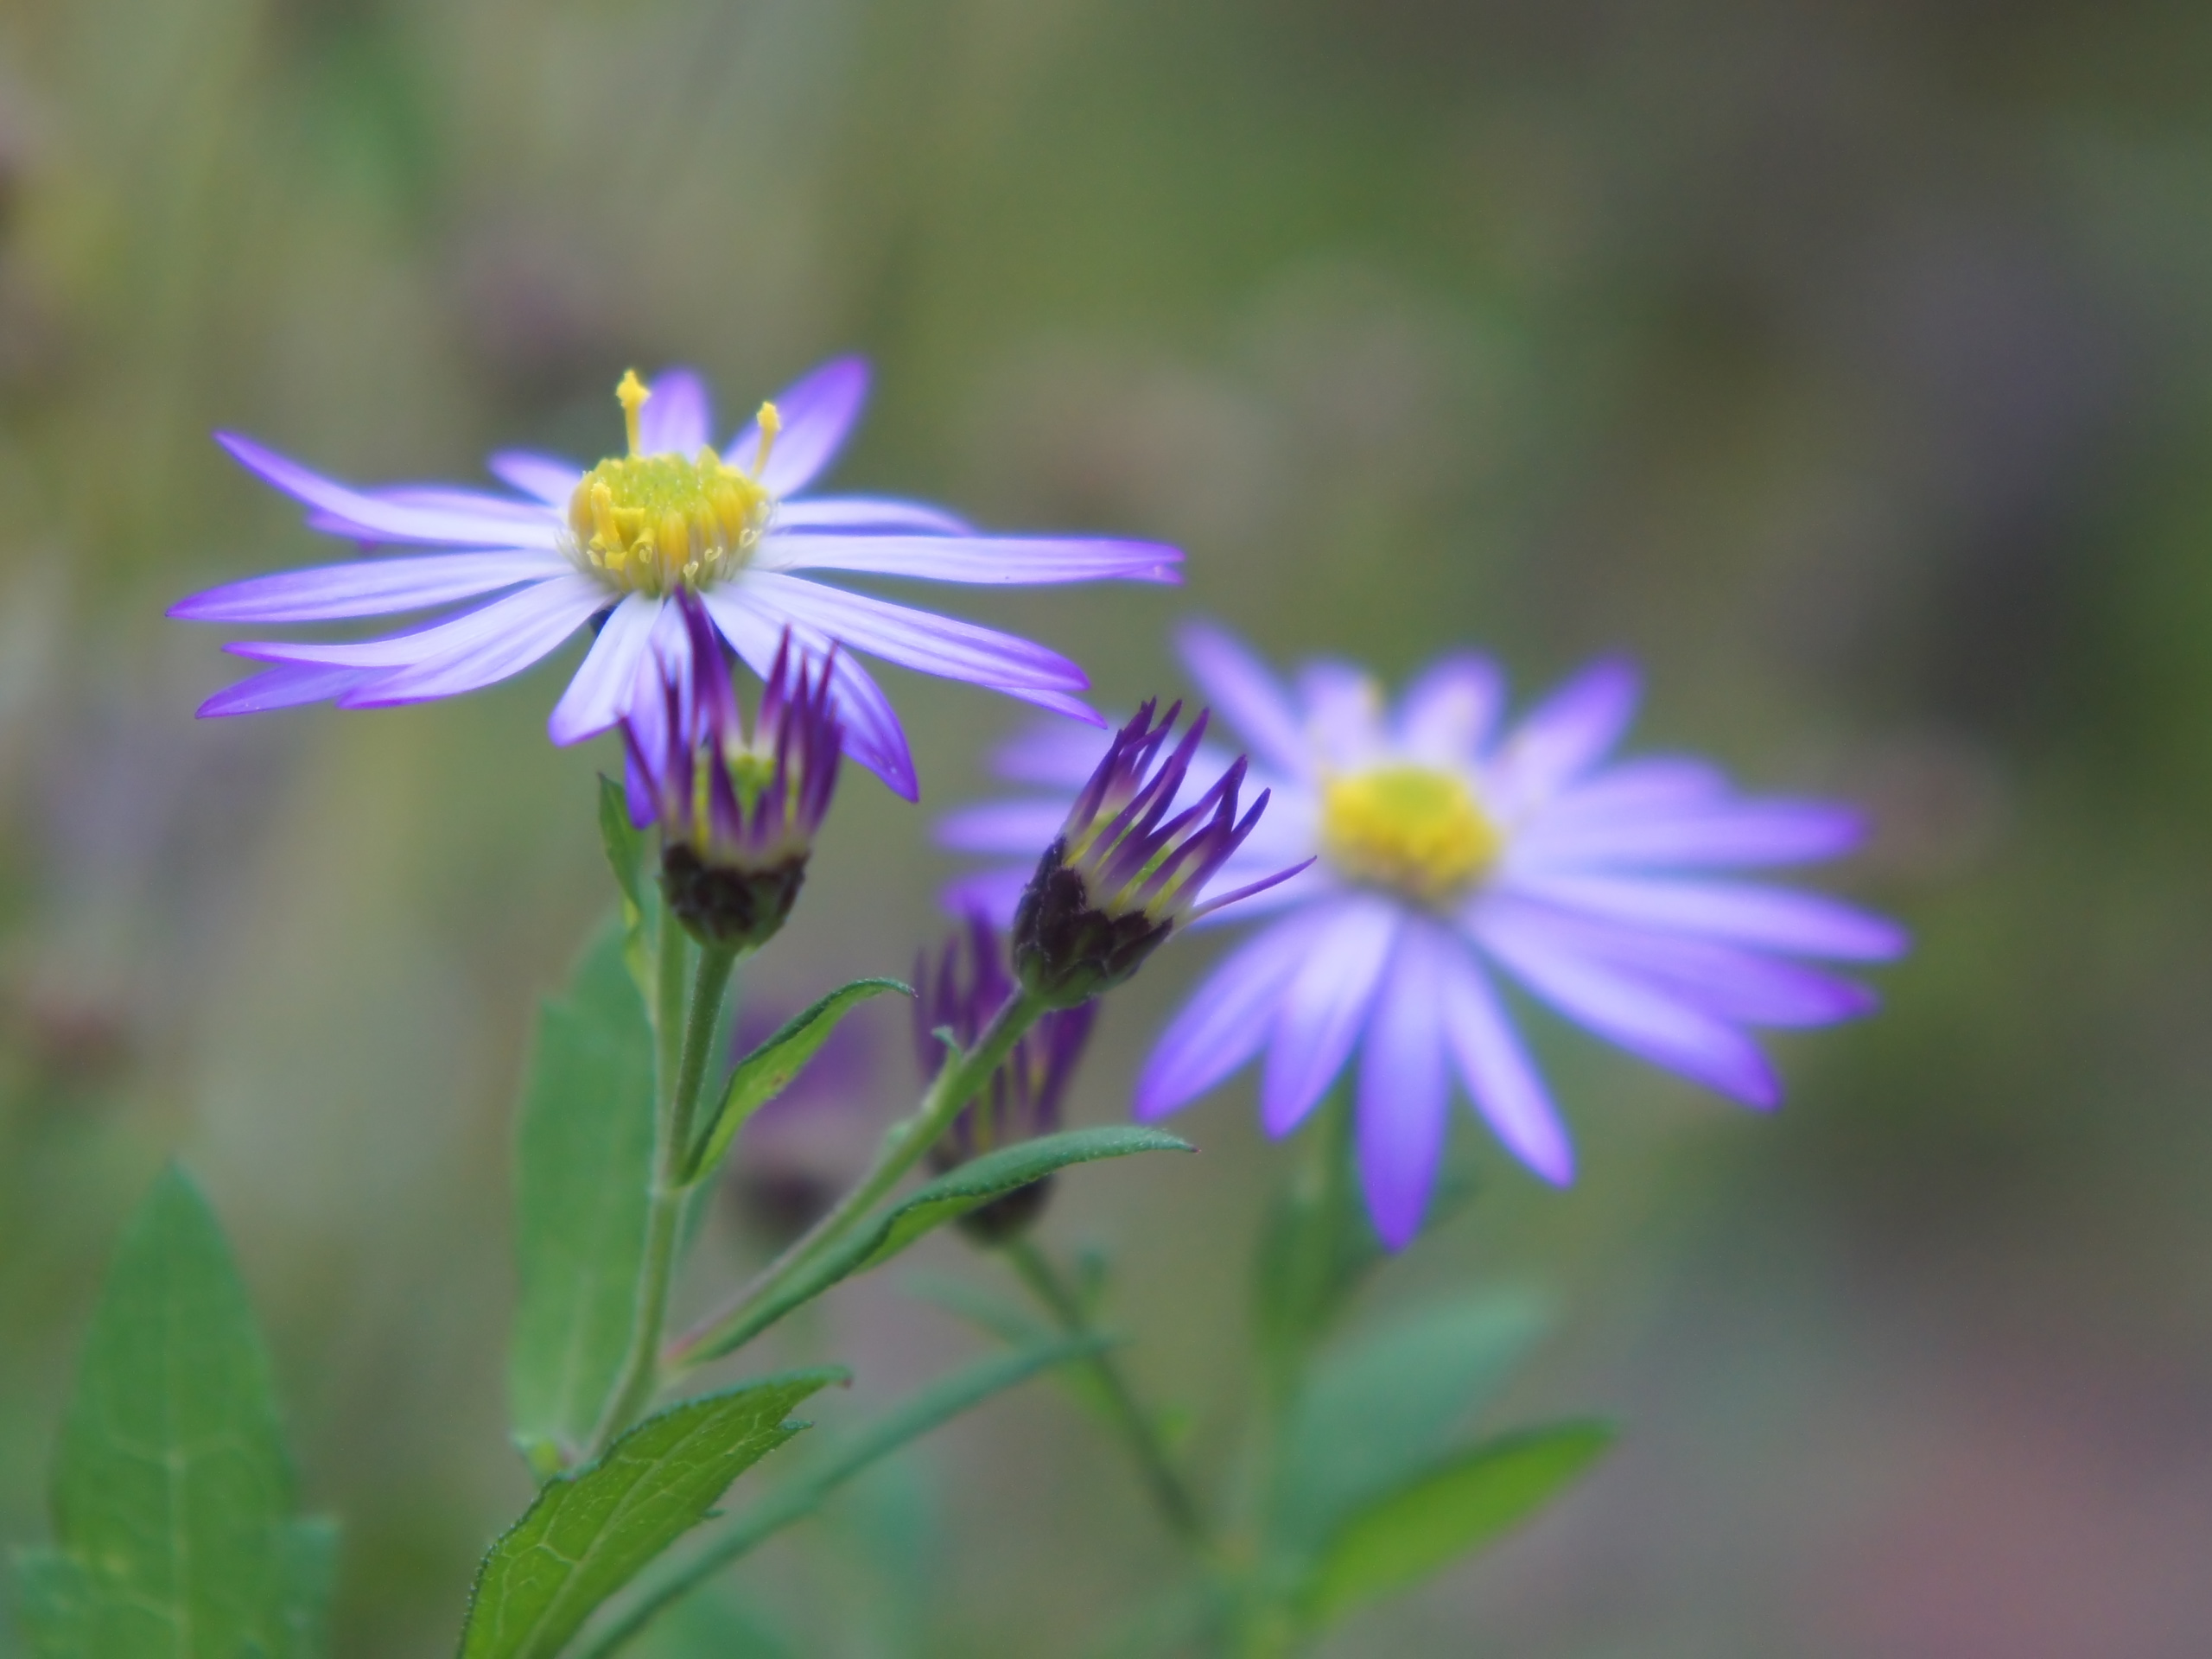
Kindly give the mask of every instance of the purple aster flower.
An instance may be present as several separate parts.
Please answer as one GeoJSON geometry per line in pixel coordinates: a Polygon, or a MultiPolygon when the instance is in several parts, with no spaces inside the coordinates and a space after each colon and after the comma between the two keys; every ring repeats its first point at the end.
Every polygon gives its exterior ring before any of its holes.
{"type": "Polygon", "coordinates": [[[834,572],[988,584],[1058,583],[1113,578],[1174,583],[1181,553],[1160,543],[1088,538],[977,536],[963,520],[922,503],[866,497],[802,498],[843,442],[866,397],[866,365],[848,358],[821,367],[790,388],[717,454],[704,382],[684,369],[663,373],[649,389],[627,374],[618,391],[626,416],[629,452],[585,468],[554,457],[515,450],[493,454],[489,468],[517,494],[451,487],[349,488],[238,436],[218,439],[249,470],[308,505],[311,527],[363,543],[429,545],[450,550],[367,560],[247,579],[197,594],[171,607],[176,618],[238,624],[300,623],[395,615],[487,600],[400,633],[366,640],[233,642],[230,652],[274,665],[207,701],[201,716],[233,715],[326,700],[358,709],[425,701],[474,690],[528,669],[589,621],[596,638],[548,723],[556,744],[575,744],[614,727],[627,711],[647,651],[689,649],[671,598],[694,592],[738,657],[765,677],[786,630],[802,650],[825,661],[838,643],[830,685],[851,756],[907,799],[918,795],[912,760],[896,712],[852,652],[976,684],[1099,725],[1078,694],[1089,683],[1074,662],[1017,638],[827,585],[817,578],[834,572]]]}
{"type": "Polygon", "coordinates": [[[1179,702],[1154,722],[1155,702],[1148,700],[1117,733],[1077,796],[1014,908],[1013,949],[1016,970],[1027,989],[1059,1008],[1081,1003],[1129,977],[1174,929],[1286,880],[1304,866],[1281,868],[1202,904],[1199,898],[1212,879],[1249,840],[1268,804],[1264,789],[1240,819],[1237,798],[1249,763],[1241,754],[1224,767],[1213,785],[1186,803],[1181,800],[1210,716],[1203,710],[1166,761],[1154,764],[1182,709],[1179,702]]]}
{"type": "MultiPolygon", "coordinates": [[[[1262,1055],[1261,1116],[1270,1134],[1287,1134],[1312,1111],[1357,1050],[1356,1139],[1366,1200],[1381,1236],[1396,1249],[1416,1234],[1442,1154],[1452,1077],[1507,1147],[1539,1175],[1563,1185],[1573,1173],[1569,1138],[1493,982],[1500,970],[1574,1022],[1658,1065],[1754,1107],[1775,1105],[1782,1087],[1749,1028],[1815,1027],[1870,1012],[1872,992],[1811,963],[1895,958],[1906,939],[1892,923],[1822,896],[1713,873],[1823,860],[1849,851],[1863,835],[1859,815],[1827,803],[1744,798],[1709,764],[1671,756],[1607,762],[1638,702],[1637,677],[1623,663],[1599,663],[1504,729],[1503,678],[1491,660],[1468,652],[1446,657],[1415,679],[1392,711],[1365,673],[1333,661],[1309,664],[1288,689],[1231,636],[1194,626],[1180,639],[1190,671],[1253,747],[1252,777],[1274,792],[1271,811],[1220,870],[1224,882],[1249,880],[1288,859],[1315,857],[1312,869],[1239,911],[1274,918],[1217,965],[1165,1030],[1140,1075],[1135,1109],[1147,1121],[1176,1111],[1262,1055]]],[[[962,851],[1015,855],[1053,832],[1088,764],[1069,733],[1038,732],[1001,753],[1003,774],[1060,793],[970,809],[946,820],[943,839],[962,851]]],[[[958,883],[956,900],[1010,914],[1024,882],[1016,865],[958,883]]]]}
{"type": "MultiPolygon", "coordinates": [[[[1091,1031],[1096,1004],[1049,1011],[1024,1033],[985,1089],[931,1150],[931,1162],[942,1172],[995,1148],[1058,1130],[1062,1103],[1091,1031]]],[[[920,993],[912,1006],[913,1041],[923,1077],[934,1078],[948,1055],[940,1033],[947,1032],[963,1047],[973,1044],[1014,990],[1007,966],[1007,942],[986,918],[971,914],[944,947],[934,975],[925,955],[917,957],[914,982],[920,993]]],[[[996,1243],[1015,1236],[1034,1222],[1048,1198],[1052,1179],[1048,1177],[1006,1194],[962,1217],[960,1224],[981,1243],[996,1243]]]]}
{"type": "Polygon", "coordinates": [[[815,836],[836,791],[842,733],[830,694],[836,649],[812,671],[786,631],[768,674],[750,739],[745,734],[724,651],[696,594],[683,589],[673,607],[688,633],[687,649],[654,657],[640,672],[650,683],[633,702],[623,725],[630,814],[639,827],[657,823],[661,830],[663,882],[671,911],[702,942],[754,950],[782,927],[803,883],[815,836]]]}

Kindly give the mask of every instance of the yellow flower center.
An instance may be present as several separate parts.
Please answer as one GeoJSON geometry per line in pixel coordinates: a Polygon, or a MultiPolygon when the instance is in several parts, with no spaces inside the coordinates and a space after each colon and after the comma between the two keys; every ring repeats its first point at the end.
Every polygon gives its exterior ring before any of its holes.
{"type": "Polygon", "coordinates": [[[1426,903],[1440,903],[1459,894],[1492,868],[1503,849],[1503,836],[1463,781],[1453,773],[1417,766],[1384,766],[1332,778],[1322,787],[1321,836],[1324,852],[1340,872],[1354,880],[1383,886],[1426,903]]]}
{"type": "Polygon", "coordinates": [[[780,424],[773,404],[764,404],[758,416],[762,439],[751,474],[728,463],[707,447],[690,458],[676,453],[639,454],[639,409],[652,394],[630,372],[616,391],[625,411],[629,454],[601,461],[581,479],[569,505],[569,523],[579,557],[620,590],[660,594],[679,586],[696,588],[731,574],[742,566],[765,530],[774,503],[760,479],[780,424]]]}

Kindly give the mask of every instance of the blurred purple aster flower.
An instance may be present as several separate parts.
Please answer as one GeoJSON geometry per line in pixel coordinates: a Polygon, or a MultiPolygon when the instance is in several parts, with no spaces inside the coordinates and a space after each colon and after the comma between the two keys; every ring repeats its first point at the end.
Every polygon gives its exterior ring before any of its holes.
{"type": "Polygon", "coordinates": [[[647,651],[689,649],[671,599],[694,592],[735,653],[765,677],[786,630],[803,650],[826,661],[837,642],[831,687],[850,756],[910,800],[918,790],[905,733],[887,697],[851,652],[982,685],[1096,725],[1099,719],[1077,696],[1089,683],[1074,662],[1020,639],[826,585],[816,578],[830,572],[988,584],[1043,584],[1114,578],[1174,583],[1181,553],[1160,543],[1091,538],[981,536],[956,517],[925,504],[868,497],[800,498],[843,443],[866,396],[866,365],[844,358],[796,383],[717,454],[705,384],[688,370],[669,371],[647,388],[629,374],[620,386],[630,451],[589,467],[522,450],[494,454],[489,468],[518,494],[441,486],[353,490],[238,436],[218,439],[249,470],[308,505],[311,527],[364,543],[423,544],[456,550],[378,558],[246,579],[192,596],[170,608],[175,618],[237,624],[301,623],[396,615],[497,597],[395,635],[359,641],[232,643],[229,652],[274,665],[204,702],[202,717],[250,713],[321,701],[359,709],[433,700],[481,688],[530,668],[588,621],[596,638],[548,723],[556,744],[575,744],[614,727],[627,711],[647,651]]]}
{"type": "MultiPolygon", "coordinates": [[[[1491,981],[1498,968],[1572,1020],[1654,1063],[1754,1107],[1777,1103],[1780,1081],[1745,1028],[1816,1027],[1870,1012],[1874,994],[1806,961],[1878,962],[1901,955],[1907,940],[1894,924],[1826,897],[1708,873],[1830,859],[1855,847],[1864,829],[1857,813],[1827,803],[1743,798],[1707,762],[1667,756],[1607,763],[1639,700],[1637,674],[1618,661],[1595,664],[1504,730],[1503,677],[1487,658],[1459,652],[1432,664],[1389,710],[1372,679],[1354,667],[1317,661],[1289,689],[1225,632],[1194,625],[1180,639],[1189,670],[1253,747],[1252,777],[1274,792],[1272,810],[1219,872],[1231,884],[1300,856],[1318,859],[1311,870],[1241,909],[1276,918],[1218,964],[1165,1030],[1140,1076],[1135,1109],[1147,1121],[1174,1112],[1262,1054],[1262,1121],[1272,1135],[1289,1133],[1319,1103],[1358,1048],[1356,1141],[1367,1205],[1383,1240],[1401,1248],[1417,1233],[1442,1154],[1452,1077],[1517,1158],[1555,1184],[1573,1175],[1570,1140],[1491,981]]],[[[1058,793],[963,810],[944,823],[944,842],[965,852],[1016,855],[1057,832],[1067,791],[1083,786],[1089,762],[1074,733],[1037,731],[1001,752],[1001,774],[1058,793]]],[[[1021,868],[1007,865],[956,884],[950,901],[1009,915],[1025,884],[1021,868]]]]}
{"type": "MultiPolygon", "coordinates": [[[[931,1150],[931,1162],[942,1172],[1001,1147],[1057,1131],[1062,1123],[1061,1106],[1092,1029],[1096,1003],[1047,1012],[1023,1034],[982,1092],[931,1150]]],[[[912,1006],[913,1039],[918,1067],[925,1079],[935,1078],[949,1053],[939,1033],[947,1032],[963,1047],[973,1044],[1014,990],[1007,966],[1007,942],[986,917],[972,913],[946,944],[933,974],[926,956],[917,956],[914,982],[920,993],[912,1006]]],[[[1041,1211],[1052,1186],[1050,1176],[999,1198],[962,1217],[960,1224],[981,1243],[1000,1243],[1026,1230],[1041,1211]]]]}
{"type": "Polygon", "coordinates": [[[1016,971],[1027,989],[1057,1008],[1077,1005],[1127,979],[1174,929],[1287,880],[1304,866],[1294,863],[1201,903],[1206,887],[1248,842],[1268,804],[1265,790],[1240,818],[1237,800],[1249,763],[1242,754],[1222,768],[1211,786],[1184,798],[1210,716],[1203,710],[1165,761],[1158,760],[1182,709],[1178,702],[1155,721],[1156,702],[1148,700],[1113,739],[1077,795],[1013,910],[1013,952],[1016,971]]]}
{"type": "Polygon", "coordinates": [[[643,684],[624,722],[626,795],[633,823],[660,826],[664,885],[671,909],[694,935],[712,944],[755,949],[779,929],[795,902],[817,831],[835,796],[842,732],[830,696],[836,649],[812,670],[786,630],[766,678],[750,738],[744,730],[724,650],[696,594],[680,590],[672,606],[688,634],[687,650],[654,654],[639,671],[643,684]]]}

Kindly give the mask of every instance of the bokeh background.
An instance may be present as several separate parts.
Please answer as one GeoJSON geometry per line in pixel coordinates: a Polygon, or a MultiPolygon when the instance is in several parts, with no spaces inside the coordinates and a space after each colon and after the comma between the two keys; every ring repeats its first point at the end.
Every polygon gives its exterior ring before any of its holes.
{"type": "MultiPolygon", "coordinates": [[[[190,709],[236,671],[164,603],[205,583],[329,554],[207,441],[232,425],[359,480],[474,476],[482,451],[522,440],[590,457],[615,444],[620,370],[697,363],[738,412],[833,351],[870,353],[880,391],[841,480],[944,499],[995,525],[1113,528],[1187,546],[1187,589],[933,595],[1079,654],[1110,705],[1179,685],[1165,631],[1189,610],[1224,618],[1275,656],[1348,652],[1392,677],[1465,640],[1494,647],[1529,690],[1602,648],[1633,651],[1651,673],[1641,742],[1707,748],[1757,784],[1861,798],[1880,832],[1842,880],[1916,931],[1878,1020],[1789,1042],[1789,1104],[1762,1121],[1542,1027],[1587,1173],[1572,1192],[1542,1192],[1459,1122],[1477,1200],[1384,1276],[1381,1303],[1493,1281],[1549,1290],[1564,1319],[1513,1408],[1618,1410],[1626,1449],[1510,1548],[1336,1639],[1329,1654],[1740,1659],[2185,1659],[2212,1648],[2212,10],[2157,0],[10,0],[0,41],[0,1540],[40,1539],[46,1450],[106,1249],[161,1158],[179,1148],[215,1195],[270,1329],[308,1500],[347,1525],[337,1652],[349,1659],[447,1651],[475,1554],[528,1491],[501,1421],[509,1116],[530,1015],[608,900],[593,825],[594,753],[552,752],[542,727],[564,667],[434,709],[195,724],[190,709]]],[[[1040,1387],[953,1432],[732,1581],[798,1653],[1071,1656],[1169,1562],[1126,1474],[1040,1387]]],[[[1136,1366],[1217,1465],[1233,1445],[1250,1222],[1279,1164],[1237,1084],[1185,1120],[1205,1156],[1068,1179],[1052,1236],[1110,1249],[1136,1366]]],[[[937,930],[926,818],[852,774],[796,923],[748,982],[756,1009],[785,1013],[848,974],[901,971],[937,930]]],[[[834,1176],[913,1084],[901,1013],[879,1007],[810,1101],[757,1139],[703,1260],[734,1273],[809,1182],[834,1176]]],[[[792,1345],[858,1362],[855,1410],[975,1351],[892,1276],[843,1294],[792,1345]]],[[[972,794],[1010,705],[890,671],[935,806],[972,794]]],[[[1109,1008],[1077,1116],[1115,1118],[1147,1033],[1217,945],[1175,949],[1109,1008]]],[[[941,1241],[916,1265],[988,1282],[994,1268],[941,1241]]]]}

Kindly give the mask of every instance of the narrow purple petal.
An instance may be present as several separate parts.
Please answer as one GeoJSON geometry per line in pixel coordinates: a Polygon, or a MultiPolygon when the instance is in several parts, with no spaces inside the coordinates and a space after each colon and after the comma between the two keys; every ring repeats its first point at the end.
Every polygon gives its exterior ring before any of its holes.
{"type": "Polygon", "coordinates": [[[693,371],[677,368],[666,371],[649,382],[650,395],[639,410],[639,448],[641,454],[677,453],[689,457],[713,442],[710,397],[704,381],[693,371]]]}
{"type": "Polygon", "coordinates": [[[1555,1185],[1566,1185],[1573,1177],[1574,1160],[1571,1142],[1543,1082],[1471,951],[1463,949],[1446,957],[1442,983],[1442,1010],[1447,1039],[1472,1103],[1508,1150],[1537,1174],[1555,1185]]]}
{"type": "Polygon", "coordinates": [[[1427,925],[1412,923],[1402,928],[1384,988],[1376,1001],[1363,1048],[1357,1106],[1356,1135],[1360,1175],[1369,1212],[1385,1246],[1402,1249],[1418,1233],[1441,1160],[1446,1130],[1449,1090],[1445,1062],[1438,964],[1427,925]]]}
{"type": "MultiPolygon", "coordinates": [[[[876,775],[898,795],[909,801],[918,798],[918,781],[903,728],[888,698],[848,652],[838,651],[831,659],[831,695],[844,729],[843,753],[876,775]]],[[[703,591],[701,597],[714,621],[736,652],[764,682],[772,671],[785,621],[755,605],[732,583],[703,591]]],[[[793,641],[817,658],[830,656],[832,639],[808,625],[792,623],[793,641]]]]}
{"type": "MultiPolygon", "coordinates": [[[[938,537],[968,537],[975,534],[973,525],[946,510],[927,504],[895,499],[859,496],[817,497],[780,503],[776,509],[774,530],[810,537],[836,532],[938,537]]],[[[810,567],[785,562],[771,568],[798,569],[810,567]]]]}
{"type": "Polygon", "coordinates": [[[257,660],[383,669],[404,667],[477,646],[518,628],[536,628],[547,619],[566,616],[572,629],[607,602],[607,592],[595,580],[573,574],[547,579],[462,614],[410,632],[367,640],[328,642],[237,641],[223,647],[229,653],[257,660]]]}
{"type": "Polygon", "coordinates": [[[207,699],[197,710],[197,718],[213,718],[263,712],[335,699],[376,678],[383,671],[281,664],[264,670],[207,699]]]}
{"type": "Polygon", "coordinates": [[[1077,664],[1039,645],[993,630],[785,575],[748,569],[732,585],[747,601],[778,616],[799,621],[853,649],[929,674],[1001,688],[1078,691],[1088,688],[1088,679],[1077,664]]]}
{"type": "Polygon", "coordinates": [[[1294,1128],[1319,1101],[1344,1065],[1370,1008],[1398,933],[1402,915],[1392,905],[1361,897],[1342,902],[1328,912],[1326,931],[1310,941],[1279,1004],[1262,1084],[1262,1122],[1270,1135],[1281,1135],[1294,1128]]]}
{"type": "Polygon", "coordinates": [[[1479,918],[1476,930],[1482,943],[1535,992],[1569,1018],[1643,1058],[1747,1104],[1765,1108],[1779,1103],[1781,1086],[1769,1062],[1752,1042],[1725,1020],[1577,950],[1524,911],[1499,906],[1479,918]]]}
{"type": "Polygon", "coordinates": [[[1579,868],[1604,868],[1792,864],[1838,857],[1857,847],[1865,837],[1865,818],[1855,810],[1822,804],[1780,801],[1745,801],[1671,812],[1625,813],[1610,820],[1587,814],[1556,825],[1548,815],[1539,814],[1515,842],[1508,856],[1516,871],[1560,871],[1579,868]]]}
{"type": "Polygon", "coordinates": [[[1398,740],[1411,756],[1431,766],[1463,767],[1474,761],[1491,734],[1504,702],[1504,676],[1492,658],[1463,651],[1446,656],[1427,668],[1405,689],[1396,723],[1398,740]]]}
{"type": "Polygon", "coordinates": [[[1295,711],[1276,677],[1237,639],[1211,624],[1189,623],[1178,631],[1177,640],[1185,663],[1219,715],[1237,731],[1266,761],[1294,779],[1311,777],[1315,759],[1295,711]]]}
{"type": "Polygon", "coordinates": [[[1161,543],[1083,538],[835,533],[828,531],[792,534],[791,515],[786,510],[765,541],[755,568],[776,571],[830,570],[911,577],[973,584],[1039,585],[1116,579],[1179,584],[1180,550],[1161,543]]]}
{"type": "Polygon", "coordinates": [[[529,451],[510,449],[495,453],[487,459],[487,468],[501,481],[551,506],[566,508],[585,469],[561,457],[529,451]]]}
{"type": "Polygon", "coordinates": [[[501,551],[385,558],[289,571],[246,579],[194,594],[169,607],[168,616],[183,620],[237,623],[301,622],[391,614],[476,597],[519,582],[560,575],[570,569],[556,554],[501,551]]]}
{"type": "Polygon", "coordinates": [[[1510,816],[1524,813],[1552,796],[1605,758],[1630,724],[1640,696],[1639,677],[1633,666],[1624,661],[1607,659],[1581,672],[1527,715],[1500,747],[1492,763],[1491,787],[1496,808],[1510,816]]]}
{"type": "Polygon", "coordinates": [[[552,515],[545,515],[537,526],[527,525],[505,516],[417,506],[386,501],[328,480],[241,436],[219,432],[216,439],[243,465],[275,486],[314,508],[346,522],[348,534],[370,534],[382,540],[422,542],[461,546],[556,548],[560,528],[552,515]]]}
{"type": "Polygon", "coordinates": [[[662,599],[632,592],[613,608],[570,683],[549,717],[548,734],[554,745],[565,747],[585,741],[613,727],[626,713],[639,684],[639,669],[665,603],[662,599]]]}
{"type": "Polygon", "coordinates": [[[1610,921],[1724,940],[1796,954],[1841,960],[1877,961],[1894,959],[1907,950],[1907,935],[1892,922],[1822,895],[1755,884],[1617,876],[1546,874],[1515,877],[1510,884],[1512,893],[1610,921]]]}
{"type": "Polygon", "coordinates": [[[340,708],[386,707],[454,696],[499,682],[527,669],[557,648],[604,603],[604,591],[586,578],[563,578],[515,596],[520,603],[499,630],[485,632],[442,652],[398,670],[340,699],[340,708]]]}
{"type": "Polygon", "coordinates": [[[1318,918],[1308,913],[1279,924],[1248,940],[1220,962],[1169,1022],[1147,1057],[1136,1084],[1134,1109],[1140,1121],[1156,1121],[1182,1108],[1226,1078],[1259,1052],[1274,1027],[1280,998],[1302,963],[1318,918]]]}
{"type": "MultiPolygon", "coordinates": [[[[866,399],[869,376],[864,359],[851,356],[824,364],[774,398],[782,427],[760,481],[779,497],[796,494],[825,470],[844,442],[866,399]]],[[[754,467],[761,436],[756,420],[747,424],[724,453],[728,462],[749,472],[754,467]]]]}
{"type": "Polygon", "coordinates": [[[938,823],[935,836],[941,846],[957,851],[982,854],[1027,854],[1039,856],[1061,832],[1069,811],[1065,801],[1024,801],[991,802],[946,813],[938,823]]]}

